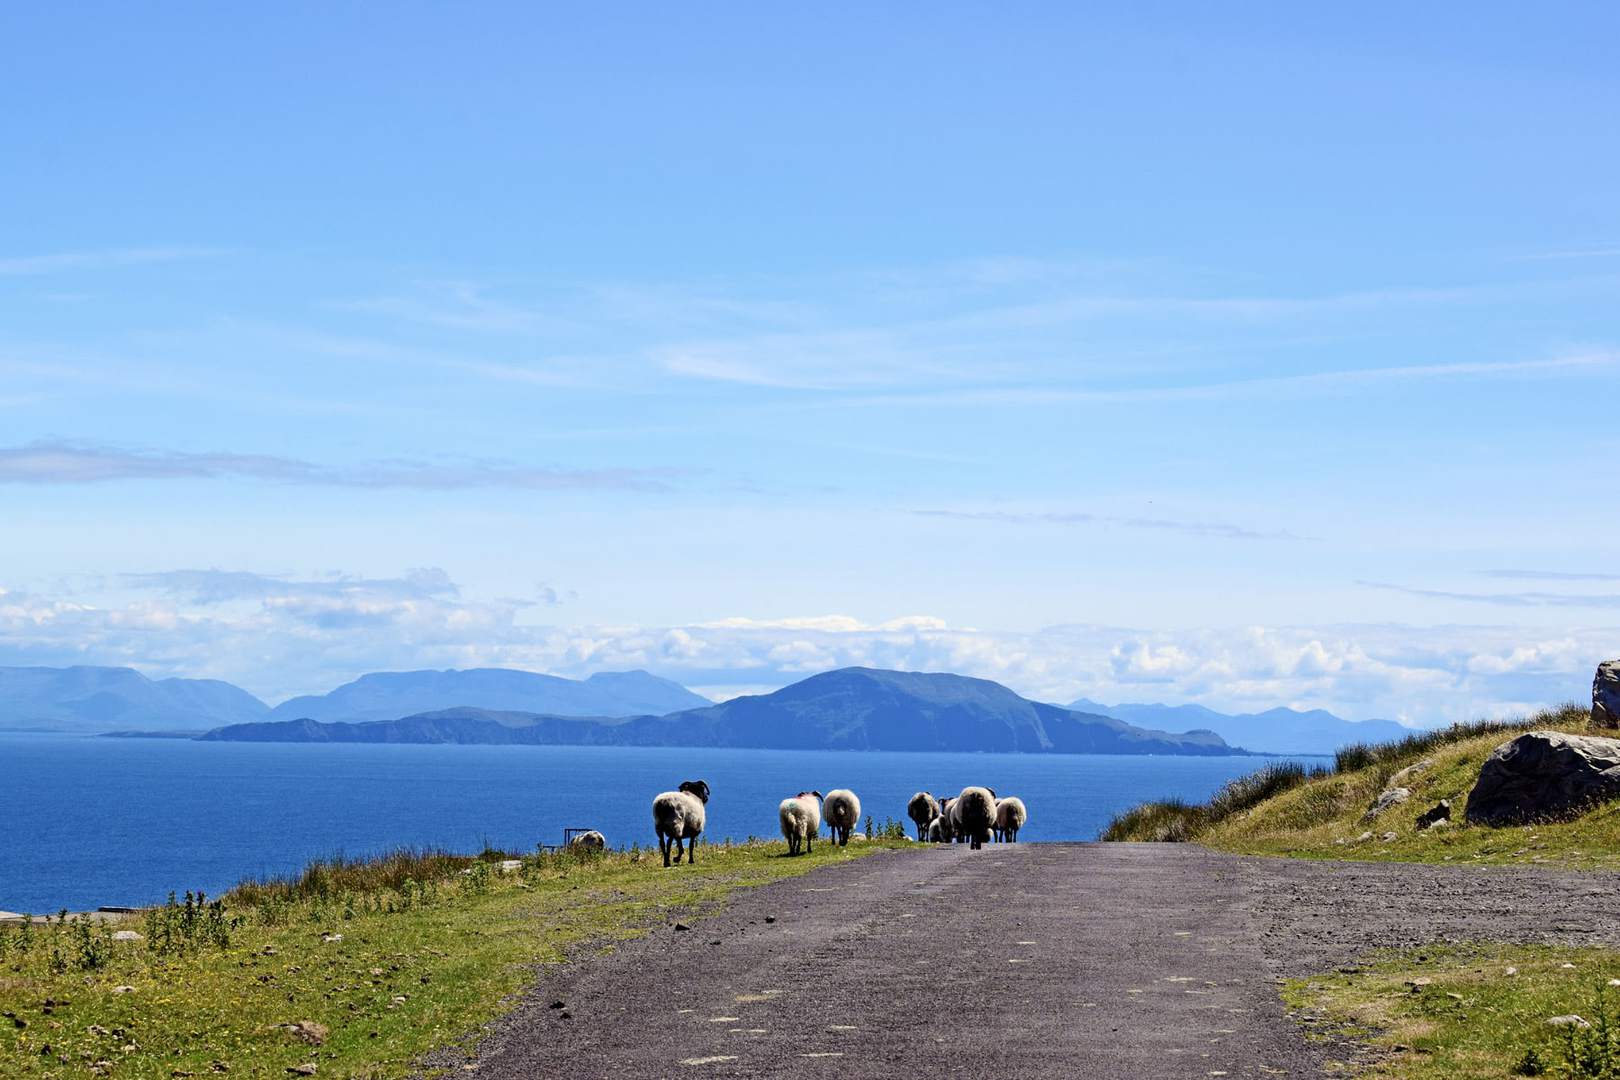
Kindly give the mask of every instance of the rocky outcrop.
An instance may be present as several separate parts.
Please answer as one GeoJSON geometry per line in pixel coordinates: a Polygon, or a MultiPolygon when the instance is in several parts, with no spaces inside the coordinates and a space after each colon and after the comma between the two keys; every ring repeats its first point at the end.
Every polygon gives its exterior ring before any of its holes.
{"type": "Polygon", "coordinates": [[[1362,818],[1364,822],[1372,820],[1391,808],[1404,802],[1411,797],[1411,791],[1404,787],[1395,787],[1383,791],[1365,813],[1362,818]]]}
{"type": "Polygon", "coordinates": [[[1594,677],[1590,720],[1593,726],[1609,728],[1620,728],[1620,660],[1611,660],[1599,664],[1594,677]]]}
{"type": "Polygon", "coordinates": [[[1518,825],[1570,816],[1595,802],[1620,796],[1620,739],[1570,735],[1555,731],[1532,731],[1496,748],[1486,760],[1468,800],[1465,817],[1469,823],[1493,826],[1518,825]]]}
{"type": "Polygon", "coordinates": [[[1389,779],[1386,786],[1389,788],[1406,787],[1418,776],[1432,767],[1434,763],[1432,757],[1421,760],[1394,773],[1389,779]]]}

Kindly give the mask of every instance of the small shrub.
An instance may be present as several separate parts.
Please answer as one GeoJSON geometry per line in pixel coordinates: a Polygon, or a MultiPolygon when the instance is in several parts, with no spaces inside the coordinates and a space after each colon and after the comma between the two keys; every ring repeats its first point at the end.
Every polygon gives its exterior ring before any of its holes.
{"type": "MultiPolygon", "coordinates": [[[[1560,1029],[1560,1038],[1552,1065],[1544,1069],[1548,1075],[1586,1080],[1620,1080],[1620,1018],[1612,1012],[1606,986],[1599,986],[1596,990],[1588,1026],[1568,1025],[1560,1029]]],[[[1542,1056],[1532,1047],[1520,1062],[1521,1068],[1528,1060],[1543,1065],[1542,1056]]]]}

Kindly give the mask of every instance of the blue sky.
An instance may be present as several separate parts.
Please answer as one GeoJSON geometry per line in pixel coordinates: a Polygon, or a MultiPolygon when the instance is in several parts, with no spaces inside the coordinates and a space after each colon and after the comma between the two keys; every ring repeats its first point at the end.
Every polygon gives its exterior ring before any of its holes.
{"type": "Polygon", "coordinates": [[[0,16],[8,49],[0,257],[0,663],[128,663],[150,673],[224,676],[274,700],[378,668],[504,664],[568,674],[639,665],[719,695],[776,686],[837,663],[878,663],[985,674],[1038,697],[1323,705],[1349,715],[1439,722],[1581,696],[1597,660],[1620,653],[1613,402],[1620,385],[1620,88],[1609,51],[1620,17],[1606,4],[1428,6],[1150,5],[1109,13],[1070,5],[627,8],[609,13],[444,5],[13,9],[0,16]]]}

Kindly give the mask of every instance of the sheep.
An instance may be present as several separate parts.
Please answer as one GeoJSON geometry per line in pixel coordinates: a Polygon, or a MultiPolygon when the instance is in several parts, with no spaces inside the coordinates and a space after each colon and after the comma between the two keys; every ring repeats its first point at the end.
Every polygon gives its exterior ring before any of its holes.
{"type": "Polygon", "coordinates": [[[978,786],[964,788],[953,807],[957,830],[969,840],[972,849],[977,850],[989,839],[995,820],[996,798],[992,789],[978,786]]]}
{"type": "Polygon", "coordinates": [[[606,846],[605,836],[598,830],[590,830],[576,834],[569,839],[567,846],[570,850],[585,852],[599,852],[605,850],[606,846]]]}
{"type": "Polygon", "coordinates": [[[821,822],[821,811],[820,802],[823,797],[819,791],[808,791],[782,801],[779,807],[779,818],[782,831],[789,844],[789,856],[798,855],[801,845],[807,854],[813,850],[812,841],[819,833],[821,822]]]}
{"type": "Polygon", "coordinates": [[[925,831],[932,820],[940,815],[940,804],[930,793],[920,791],[913,795],[908,803],[907,812],[909,818],[916,824],[917,838],[920,842],[925,839],[925,831]]]}
{"type": "Polygon", "coordinates": [[[858,797],[849,789],[837,789],[828,794],[824,801],[825,818],[835,841],[841,846],[847,845],[852,829],[858,825],[861,814],[861,806],[858,797]]]}
{"type": "Polygon", "coordinates": [[[957,801],[955,797],[949,797],[942,801],[940,815],[935,819],[938,824],[937,837],[930,837],[938,842],[951,843],[954,837],[954,831],[952,822],[954,805],[957,801]]]}
{"type": "Polygon", "coordinates": [[[929,842],[940,843],[946,841],[945,826],[941,817],[935,816],[928,824],[924,832],[924,838],[929,842]]]}
{"type": "Polygon", "coordinates": [[[1017,842],[1017,832],[1027,823],[1028,813],[1024,803],[1017,797],[997,798],[995,806],[995,822],[994,833],[996,841],[1017,842]]]}
{"type": "Polygon", "coordinates": [[[653,801],[652,812],[665,867],[671,866],[671,851],[673,846],[674,863],[679,865],[682,855],[681,841],[685,838],[687,862],[695,865],[695,842],[705,826],[705,807],[711,792],[704,780],[682,782],[676,791],[660,793],[653,801]]]}

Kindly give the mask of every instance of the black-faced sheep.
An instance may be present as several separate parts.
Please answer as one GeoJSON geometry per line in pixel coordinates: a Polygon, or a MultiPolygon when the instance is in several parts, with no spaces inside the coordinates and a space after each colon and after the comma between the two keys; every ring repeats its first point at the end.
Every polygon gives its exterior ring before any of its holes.
{"type": "Polygon", "coordinates": [[[1024,803],[1017,797],[997,798],[994,828],[994,833],[996,841],[1016,842],[1018,831],[1027,823],[1028,813],[1024,803]]]}
{"type": "Polygon", "coordinates": [[[695,842],[705,826],[705,806],[711,792],[705,781],[684,781],[677,791],[660,793],[652,803],[653,818],[665,866],[670,866],[672,847],[674,863],[679,864],[682,856],[682,839],[686,841],[687,862],[695,864],[695,842]]]}
{"type": "Polygon", "coordinates": [[[953,814],[956,801],[956,797],[948,797],[941,802],[940,816],[936,819],[939,825],[937,842],[951,843],[955,835],[953,820],[953,814]]]}
{"type": "Polygon", "coordinates": [[[916,824],[917,838],[920,842],[925,839],[925,833],[931,821],[940,816],[940,804],[929,792],[918,792],[908,801],[907,815],[916,824]]]}
{"type": "Polygon", "coordinates": [[[835,840],[840,846],[847,845],[851,832],[859,822],[861,814],[861,807],[858,797],[849,789],[837,789],[826,796],[823,806],[825,818],[835,840]]]}
{"type": "Polygon", "coordinates": [[[599,852],[605,850],[606,843],[604,834],[596,830],[590,830],[576,834],[570,838],[567,845],[570,850],[599,852]]]}
{"type": "Polygon", "coordinates": [[[803,792],[781,802],[779,808],[779,818],[782,832],[789,845],[789,855],[798,855],[802,845],[806,853],[812,851],[813,840],[819,833],[821,822],[821,806],[822,794],[818,791],[803,792]]]}
{"type": "Polygon", "coordinates": [[[992,789],[976,786],[965,787],[953,805],[954,825],[959,834],[968,839],[972,848],[977,850],[989,839],[995,822],[996,798],[992,789]]]}

